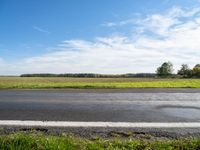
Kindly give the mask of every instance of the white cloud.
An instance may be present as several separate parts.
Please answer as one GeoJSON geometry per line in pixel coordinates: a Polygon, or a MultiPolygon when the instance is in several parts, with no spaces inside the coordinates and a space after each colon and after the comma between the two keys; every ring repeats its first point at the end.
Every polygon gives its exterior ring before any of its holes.
{"type": "MultiPolygon", "coordinates": [[[[175,30],[179,25],[182,26],[182,25],[185,26],[191,25],[192,21],[199,18],[199,17],[195,16],[200,13],[200,8],[194,8],[190,10],[188,9],[182,9],[179,7],[173,7],[172,9],[168,10],[166,14],[156,14],[150,15],[143,19],[138,20],[136,24],[139,25],[143,32],[144,31],[149,31],[154,34],[161,36],[169,36],[169,34],[173,34],[174,33],[170,31],[172,30],[175,30]]],[[[196,24],[195,25],[196,27],[196,24]]]]}
{"type": "Polygon", "coordinates": [[[177,7],[174,7],[165,14],[153,14],[141,19],[136,22],[142,29],[141,33],[135,37],[134,33],[131,37],[113,34],[113,35],[105,37],[96,37],[96,39],[92,41],[80,40],[67,40],[62,42],[57,46],[56,46],[54,51],[37,57],[26,58],[17,63],[9,67],[17,73],[44,73],[48,72],[55,73],[78,73],[82,72],[105,73],[151,72],[154,72],[156,68],[164,61],[170,61],[174,63],[176,70],[183,63],[188,63],[191,67],[197,63],[199,63],[200,57],[200,15],[199,17],[200,8],[195,8],[190,10],[177,7]]]}

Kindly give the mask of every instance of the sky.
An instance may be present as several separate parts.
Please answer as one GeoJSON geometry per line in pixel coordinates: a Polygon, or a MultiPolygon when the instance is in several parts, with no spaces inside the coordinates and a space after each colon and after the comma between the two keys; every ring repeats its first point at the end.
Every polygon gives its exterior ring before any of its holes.
{"type": "Polygon", "coordinates": [[[166,61],[171,61],[174,65],[174,71],[180,68],[181,64],[188,64],[191,68],[196,64],[200,63],[200,0],[132,0],[16,0],[0,0],[0,75],[19,75],[25,73],[91,73],[114,74],[155,72],[156,68],[166,61]]]}

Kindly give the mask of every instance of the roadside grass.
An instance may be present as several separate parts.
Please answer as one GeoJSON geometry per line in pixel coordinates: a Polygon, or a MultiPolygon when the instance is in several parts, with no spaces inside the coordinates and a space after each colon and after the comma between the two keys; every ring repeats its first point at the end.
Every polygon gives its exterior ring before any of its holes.
{"type": "Polygon", "coordinates": [[[59,88],[83,88],[81,89],[88,88],[200,88],[200,79],[166,79],[144,78],[60,78],[32,77],[28,78],[14,77],[0,77],[0,89],[38,89],[59,88]]]}
{"type": "Polygon", "coordinates": [[[1,135],[0,138],[0,149],[3,150],[101,150],[105,149],[112,150],[144,150],[142,149],[151,150],[158,150],[163,149],[172,150],[195,150],[200,149],[200,139],[196,138],[185,139],[173,140],[166,140],[154,141],[142,140],[136,139],[138,140],[130,139],[100,139],[100,138],[93,140],[85,139],[77,137],[71,136],[52,136],[48,135],[36,134],[14,133],[16,134],[5,135],[1,135]]]}

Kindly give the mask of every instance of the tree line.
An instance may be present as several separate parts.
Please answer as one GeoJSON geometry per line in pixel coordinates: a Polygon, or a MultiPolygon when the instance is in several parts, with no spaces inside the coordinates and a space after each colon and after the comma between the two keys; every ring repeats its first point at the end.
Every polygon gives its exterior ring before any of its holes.
{"type": "Polygon", "coordinates": [[[115,75],[113,74],[103,74],[85,73],[74,73],[56,74],[45,73],[33,74],[23,74],[19,76],[22,77],[67,77],[84,78],[157,78],[155,77],[168,78],[174,77],[181,78],[200,78],[200,64],[195,65],[192,69],[187,66],[189,65],[185,64],[182,64],[180,69],[176,72],[178,73],[174,73],[173,64],[170,62],[164,62],[161,66],[157,68],[156,73],[140,73],[132,74],[134,73],[122,74],[115,75]]]}
{"type": "Polygon", "coordinates": [[[190,78],[199,78],[200,76],[200,64],[196,64],[192,69],[186,64],[182,64],[180,69],[177,72],[177,74],[173,74],[174,69],[173,68],[173,64],[170,62],[164,62],[161,66],[157,68],[156,72],[158,77],[171,77],[176,76],[174,77],[190,78]]]}
{"type": "Polygon", "coordinates": [[[67,77],[84,78],[152,78],[156,76],[156,74],[154,73],[141,73],[131,74],[133,73],[123,74],[116,75],[110,74],[102,74],[86,73],[76,73],[72,74],[74,73],[58,74],[43,73],[39,74],[23,74],[19,76],[22,77],[67,77]]]}

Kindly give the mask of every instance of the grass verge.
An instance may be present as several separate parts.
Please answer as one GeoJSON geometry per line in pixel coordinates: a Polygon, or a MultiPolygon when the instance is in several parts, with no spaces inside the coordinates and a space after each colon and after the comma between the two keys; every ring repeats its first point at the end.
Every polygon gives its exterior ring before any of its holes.
{"type": "Polygon", "coordinates": [[[101,150],[105,149],[112,150],[142,150],[144,149],[149,150],[153,149],[154,150],[166,149],[171,150],[173,149],[178,150],[195,150],[200,149],[200,139],[196,138],[186,139],[172,140],[154,141],[140,140],[128,139],[130,140],[110,139],[109,140],[101,139],[89,140],[71,136],[50,136],[39,134],[33,134],[18,133],[14,134],[6,135],[1,135],[0,138],[0,149],[3,150],[101,150]]]}
{"type": "Polygon", "coordinates": [[[200,79],[150,79],[144,78],[140,79],[136,78],[33,78],[7,77],[0,77],[0,89],[38,89],[59,88],[83,88],[81,89],[88,88],[200,88],[200,79]]]}

